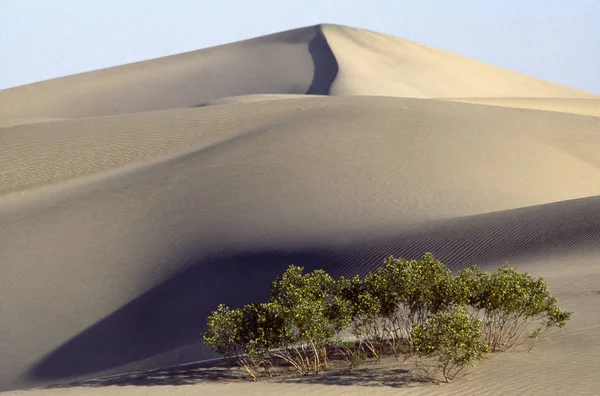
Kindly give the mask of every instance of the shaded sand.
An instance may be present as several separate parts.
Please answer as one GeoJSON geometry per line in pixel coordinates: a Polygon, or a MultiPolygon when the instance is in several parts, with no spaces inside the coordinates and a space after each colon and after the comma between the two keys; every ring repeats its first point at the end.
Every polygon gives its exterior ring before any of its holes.
{"type": "Polygon", "coordinates": [[[375,269],[388,254],[414,258],[430,250],[456,270],[474,264],[495,268],[507,260],[548,279],[566,308],[576,312],[573,320],[563,332],[556,332],[533,354],[516,353],[499,356],[454,384],[439,386],[403,380],[412,375],[409,367],[359,371],[358,378],[312,377],[256,384],[205,382],[213,374],[175,374],[176,386],[164,383],[172,374],[145,374],[158,386],[114,386],[120,379],[94,381],[104,387],[45,389],[31,394],[85,394],[290,393],[349,394],[397,392],[403,388],[409,393],[537,394],[576,390],[581,394],[592,394],[600,353],[596,294],[600,284],[600,123],[593,95],[521,75],[407,41],[352,28],[327,25],[296,30],[214,48],[0,91],[0,210],[0,390],[64,383],[178,365],[216,357],[199,342],[206,317],[220,302],[235,306],[266,297],[271,280],[291,263],[346,276],[375,269]]]}

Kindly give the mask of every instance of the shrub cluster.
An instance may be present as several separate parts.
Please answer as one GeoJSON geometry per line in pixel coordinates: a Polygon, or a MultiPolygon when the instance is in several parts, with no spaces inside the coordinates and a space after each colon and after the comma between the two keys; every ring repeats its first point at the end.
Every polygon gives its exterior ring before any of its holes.
{"type": "Polygon", "coordinates": [[[332,356],[342,356],[352,369],[368,358],[378,359],[385,355],[416,354],[436,361],[446,382],[467,366],[486,357],[488,352],[507,350],[522,342],[528,334],[535,341],[547,328],[564,326],[571,315],[558,307],[544,280],[505,266],[488,274],[473,266],[455,275],[429,252],[418,260],[407,260],[389,257],[379,269],[363,277],[335,279],[321,269],[305,275],[302,267],[291,266],[272,283],[270,300],[265,303],[254,303],[233,310],[222,304],[209,316],[207,330],[203,335],[204,343],[225,357],[235,359],[255,380],[260,373],[270,375],[279,362],[284,362],[302,374],[317,373],[327,369],[332,356]],[[343,339],[343,333],[351,335],[343,339]]]}

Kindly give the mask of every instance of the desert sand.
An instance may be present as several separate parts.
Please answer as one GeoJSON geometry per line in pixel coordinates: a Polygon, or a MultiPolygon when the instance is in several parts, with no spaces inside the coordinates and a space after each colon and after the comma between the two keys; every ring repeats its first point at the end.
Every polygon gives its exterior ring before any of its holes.
{"type": "Polygon", "coordinates": [[[0,91],[0,390],[8,394],[47,395],[262,394],[597,394],[600,364],[600,96],[530,77],[417,43],[369,31],[334,25],[317,25],[208,49],[56,79],[0,91]],[[509,261],[518,268],[546,278],[562,307],[575,313],[565,329],[552,331],[530,354],[522,349],[496,356],[449,384],[438,385],[413,380],[411,364],[363,368],[355,373],[280,379],[255,383],[226,377],[216,380],[211,370],[180,366],[217,357],[199,342],[206,316],[221,302],[234,306],[267,297],[270,281],[290,264],[325,269],[335,275],[363,274],[377,267],[387,255],[415,258],[429,250],[455,270],[475,264],[491,269],[509,261]],[[51,386],[55,387],[23,391],[18,389],[51,386]]]}

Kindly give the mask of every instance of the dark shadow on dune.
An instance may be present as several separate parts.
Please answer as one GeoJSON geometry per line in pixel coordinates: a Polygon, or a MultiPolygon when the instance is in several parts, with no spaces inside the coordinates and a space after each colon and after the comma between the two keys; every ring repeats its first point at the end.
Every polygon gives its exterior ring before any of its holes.
{"type": "Polygon", "coordinates": [[[321,26],[317,26],[317,34],[310,42],[308,47],[314,63],[314,72],[313,79],[309,88],[305,93],[316,95],[329,95],[331,86],[337,75],[339,68],[338,63],[326,39],[321,26]]]}
{"type": "MultiPolygon", "coordinates": [[[[309,42],[308,47],[314,66],[313,78],[309,87],[304,94],[311,95],[329,95],[331,87],[339,71],[339,65],[335,56],[325,36],[321,25],[315,26],[316,33],[314,38],[309,42]]],[[[189,107],[196,108],[210,106],[210,101],[199,103],[189,107]]],[[[272,92],[263,92],[264,95],[272,92]]],[[[262,94],[260,92],[256,94],[262,94]]]]}
{"type": "MultiPolygon", "coordinates": [[[[226,360],[218,360],[205,363],[191,364],[185,366],[119,375],[55,385],[47,386],[46,389],[59,388],[84,387],[100,388],[110,386],[175,386],[217,382],[252,382],[246,374],[233,362],[226,360]]],[[[416,384],[435,383],[431,379],[402,368],[394,367],[382,367],[376,364],[350,371],[336,369],[316,375],[303,376],[294,374],[270,379],[264,377],[262,381],[269,381],[291,384],[308,384],[327,385],[401,388],[416,384]]]]}
{"type": "Polygon", "coordinates": [[[302,376],[297,376],[280,380],[280,382],[286,383],[309,384],[344,386],[383,387],[401,388],[417,384],[432,383],[433,381],[425,377],[417,375],[408,370],[396,367],[392,368],[384,368],[373,366],[348,371],[336,372],[326,372],[318,375],[302,376]]]}
{"type": "MultiPolygon", "coordinates": [[[[358,241],[347,248],[320,250],[268,252],[248,252],[227,257],[215,257],[189,264],[188,269],[161,284],[97,323],[54,351],[28,372],[31,377],[49,383],[57,383],[98,376],[174,365],[214,358],[214,354],[199,343],[201,333],[204,329],[206,317],[221,303],[236,307],[252,301],[263,301],[267,298],[271,281],[290,264],[303,265],[308,272],[320,267],[335,275],[351,276],[368,272],[380,265],[385,257],[391,254],[407,258],[420,257],[425,251],[430,251],[455,270],[474,264],[500,266],[507,260],[515,262],[556,257],[566,253],[589,254],[597,252],[600,239],[600,197],[588,198],[438,222],[415,227],[389,237],[377,236],[368,241],[358,241]],[[179,348],[188,352],[165,359],[159,355],[179,348]],[[156,358],[134,369],[119,367],[150,358],[156,358]]],[[[132,382],[154,381],[135,377],[132,382]]],[[[180,379],[165,379],[165,381],[185,381],[180,379]]],[[[332,377],[329,381],[342,381],[332,377]]]]}
{"type": "MultiPolygon", "coordinates": [[[[132,301],[86,330],[53,352],[31,370],[30,375],[35,378],[58,382],[60,379],[86,376],[154,356],[199,341],[208,315],[220,302],[235,307],[253,300],[267,299],[271,281],[290,264],[302,265],[311,270],[333,260],[325,252],[308,252],[250,253],[227,258],[219,257],[192,265],[186,270],[132,301]]],[[[205,348],[192,358],[196,361],[217,357],[205,348]]]]}
{"type": "Polygon", "coordinates": [[[190,385],[199,383],[216,382],[246,382],[250,380],[238,367],[235,363],[225,360],[219,360],[206,363],[192,364],[180,367],[152,370],[142,372],[118,375],[49,386],[45,388],[95,387],[118,386],[169,386],[190,385]]]}
{"type": "Polygon", "coordinates": [[[507,262],[518,265],[522,262],[548,259],[572,254],[591,258],[600,247],[600,197],[585,198],[466,217],[424,224],[393,236],[381,236],[371,241],[358,244],[341,254],[332,265],[332,275],[358,274],[363,275],[381,265],[383,259],[391,255],[410,259],[419,257],[425,252],[432,252],[453,270],[459,270],[474,265],[485,267],[497,267],[507,262]]]}

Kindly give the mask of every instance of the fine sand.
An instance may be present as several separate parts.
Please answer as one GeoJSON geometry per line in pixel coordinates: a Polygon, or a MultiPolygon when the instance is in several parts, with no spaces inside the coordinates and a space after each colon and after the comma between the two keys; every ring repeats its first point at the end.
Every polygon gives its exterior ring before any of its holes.
{"type": "Polygon", "coordinates": [[[369,31],[333,25],[319,25],[169,57],[67,77],[0,91],[0,389],[10,394],[54,395],[281,394],[597,394],[600,365],[600,96],[522,75],[420,44],[369,31]],[[417,257],[430,250],[455,270],[474,264],[493,269],[507,261],[535,275],[546,277],[562,307],[575,313],[565,329],[552,331],[531,354],[521,350],[495,356],[448,385],[418,381],[412,364],[369,366],[351,373],[281,379],[252,383],[239,379],[236,371],[203,364],[151,371],[217,357],[199,341],[206,317],[220,302],[235,306],[266,297],[271,279],[291,264],[325,269],[336,275],[362,274],[377,267],[387,255],[417,257]],[[9,391],[55,384],[49,389],[9,391]]]}

